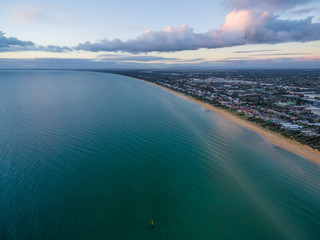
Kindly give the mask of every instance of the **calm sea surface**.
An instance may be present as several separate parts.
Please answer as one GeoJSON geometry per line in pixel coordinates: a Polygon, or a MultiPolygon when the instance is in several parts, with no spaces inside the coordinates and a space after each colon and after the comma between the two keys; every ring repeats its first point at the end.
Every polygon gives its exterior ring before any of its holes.
{"type": "Polygon", "coordinates": [[[320,239],[320,166],[284,150],[273,146],[257,134],[234,124],[194,103],[180,98],[159,88],[131,78],[101,73],[61,71],[0,71],[0,239],[245,239],[320,239]],[[152,218],[156,227],[150,227],[152,218]]]}

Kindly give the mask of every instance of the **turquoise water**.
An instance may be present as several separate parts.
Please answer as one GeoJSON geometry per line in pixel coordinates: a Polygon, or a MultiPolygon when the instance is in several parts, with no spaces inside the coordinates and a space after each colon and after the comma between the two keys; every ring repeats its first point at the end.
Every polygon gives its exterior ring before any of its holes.
{"type": "Polygon", "coordinates": [[[190,102],[154,86],[126,77],[101,73],[57,71],[8,71],[0,71],[0,239],[268,239],[320,239],[320,166],[284,150],[273,146],[260,136],[190,102]],[[156,227],[150,228],[151,218],[156,227]]]}

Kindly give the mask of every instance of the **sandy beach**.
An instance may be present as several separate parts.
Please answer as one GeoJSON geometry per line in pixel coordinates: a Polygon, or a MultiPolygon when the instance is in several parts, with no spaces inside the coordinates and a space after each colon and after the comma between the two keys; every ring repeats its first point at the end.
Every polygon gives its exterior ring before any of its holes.
{"type": "Polygon", "coordinates": [[[320,165],[320,152],[310,147],[293,140],[291,140],[279,134],[266,129],[253,123],[240,118],[239,117],[228,112],[222,109],[215,107],[211,105],[187,96],[183,94],[172,90],[163,86],[153,83],[140,79],[136,79],[142,81],[143,81],[149,84],[159,87],[176,95],[185,99],[195,102],[199,104],[206,109],[210,110],[217,113],[226,118],[232,121],[238,125],[254,131],[266,139],[272,144],[287,150],[307,159],[312,161],[320,165]]]}

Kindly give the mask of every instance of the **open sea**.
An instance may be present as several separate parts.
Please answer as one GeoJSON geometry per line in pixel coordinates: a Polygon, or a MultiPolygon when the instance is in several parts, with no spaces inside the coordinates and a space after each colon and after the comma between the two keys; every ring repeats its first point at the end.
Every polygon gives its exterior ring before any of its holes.
{"type": "Polygon", "coordinates": [[[206,110],[197,104],[179,97],[162,89],[132,78],[97,72],[0,70],[0,239],[168,239],[248,240],[297,239],[320,239],[320,166],[312,162],[280,148],[274,146],[254,132],[241,127],[215,113],[206,110]],[[153,219],[155,228],[150,228],[153,219]]]}

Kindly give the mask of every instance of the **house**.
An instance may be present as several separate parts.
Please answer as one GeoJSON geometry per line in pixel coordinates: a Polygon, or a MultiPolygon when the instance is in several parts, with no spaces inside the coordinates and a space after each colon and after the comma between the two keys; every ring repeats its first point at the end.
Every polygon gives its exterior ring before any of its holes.
{"type": "Polygon", "coordinates": [[[282,128],[289,130],[298,130],[302,128],[303,128],[303,126],[295,125],[297,124],[292,124],[288,122],[282,122],[279,124],[283,127],[282,128]]]}
{"type": "Polygon", "coordinates": [[[306,136],[319,136],[319,134],[318,134],[312,129],[304,129],[300,131],[300,132],[306,136]]]}
{"type": "Polygon", "coordinates": [[[305,110],[306,106],[294,106],[293,105],[292,110],[296,112],[300,112],[305,110]]]}
{"type": "Polygon", "coordinates": [[[305,108],[305,110],[310,112],[315,115],[320,116],[320,108],[316,107],[307,107],[309,108],[305,108]]]}

